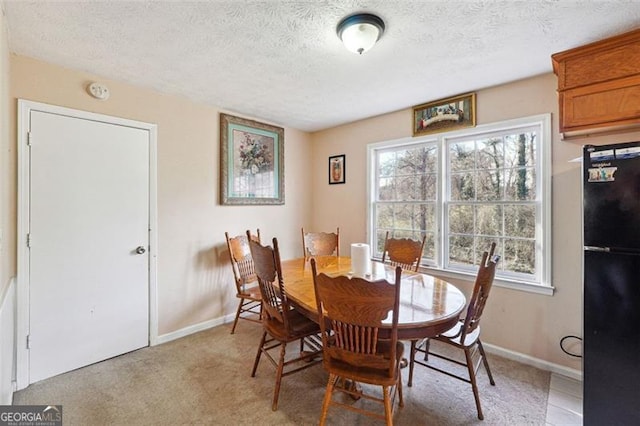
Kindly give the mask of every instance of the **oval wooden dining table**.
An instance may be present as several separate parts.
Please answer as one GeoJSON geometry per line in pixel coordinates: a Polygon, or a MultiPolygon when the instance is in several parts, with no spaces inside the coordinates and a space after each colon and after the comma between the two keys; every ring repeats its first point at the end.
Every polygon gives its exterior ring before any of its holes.
{"type": "MultiPolygon", "coordinates": [[[[403,270],[401,278],[401,295],[399,313],[398,338],[402,340],[411,340],[435,336],[451,328],[457,323],[466,303],[465,295],[452,284],[430,275],[403,270]]],[[[311,319],[317,322],[318,318],[311,263],[303,258],[281,261],[283,279],[287,295],[291,304],[311,319]]],[[[331,276],[344,275],[352,276],[351,259],[347,257],[328,256],[317,259],[317,270],[331,276]]],[[[369,280],[385,279],[391,282],[395,281],[395,268],[380,262],[371,261],[371,275],[364,277],[369,280]]]]}

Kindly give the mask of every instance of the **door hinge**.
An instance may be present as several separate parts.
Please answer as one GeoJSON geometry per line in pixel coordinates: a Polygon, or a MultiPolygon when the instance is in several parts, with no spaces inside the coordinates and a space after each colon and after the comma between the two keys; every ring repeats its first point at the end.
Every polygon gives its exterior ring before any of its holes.
{"type": "Polygon", "coordinates": [[[29,132],[27,132],[27,145],[30,146],[32,145],[32,134],[29,130],[29,132]]]}
{"type": "Polygon", "coordinates": [[[26,349],[30,349],[30,344],[31,342],[30,335],[27,335],[26,338],[26,349]]]}
{"type": "Polygon", "coordinates": [[[26,236],[26,244],[28,248],[31,248],[31,239],[30,234],[29,232],[26,236]]]}

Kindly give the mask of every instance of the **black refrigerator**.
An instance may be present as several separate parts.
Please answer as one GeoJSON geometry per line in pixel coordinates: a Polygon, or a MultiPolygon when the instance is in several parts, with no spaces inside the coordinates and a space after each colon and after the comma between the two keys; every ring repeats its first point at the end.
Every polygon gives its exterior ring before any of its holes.
{"type": "Polygon", "coordinates": [[[640,142],[619,144],[600,146],[585,146],[583,152],[583,232],[584,252],[583,294],[583,425],[640,425],[640,142]]]}

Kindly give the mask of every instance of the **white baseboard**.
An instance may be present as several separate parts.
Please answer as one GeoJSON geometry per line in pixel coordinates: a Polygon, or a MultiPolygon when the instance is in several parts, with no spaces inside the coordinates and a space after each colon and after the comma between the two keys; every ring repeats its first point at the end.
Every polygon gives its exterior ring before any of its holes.
{"type": "Polygon", "coordinates": [[[15,364],[16,362],[14,354],[15,342],[15,315],[16,309],[15,286],[15,278],[11,278],[9,283],[5,290],[0,295],[0,405],[11,405],[15,388],[15,364]]]}
{"type": "Polygon", "coordinates": [[[487,352],[515,361],[541,369],[553,373],[571,378],[575,380],[582,381],[582,372],[578,370],[553,363],[527,355],[483,342],[483,346],[487,352]]]}
{"type": "MultiPolygon", "coordinates": [[[[487,343],[482,343],[488,353],[494,354],[508,359],[538,368],[556,374],[568,377],[582,382],[582,373],[581,371],[550,362],[524,354],[487,343]]],[[[173,332],[158,336],[157,344],[165,343],[194,333],[215,327],[234,320],[235,314],[229,314],[229,315],[190,326],[173,332]]]]}
{"type": "Polygon", "coordinates": [[[196,324],[162,335],[159,335],[155,343],[152,345],[165,343],[198,332],[202,331],[233,321],[235,317],[235,313],[196,324]]]}

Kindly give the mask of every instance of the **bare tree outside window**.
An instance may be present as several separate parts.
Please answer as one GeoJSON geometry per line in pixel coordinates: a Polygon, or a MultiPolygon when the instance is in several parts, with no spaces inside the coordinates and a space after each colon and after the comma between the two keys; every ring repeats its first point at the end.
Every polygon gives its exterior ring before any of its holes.
{"type": "Polygon", "coordinates": [[[397,238],[426,239],[421,264],[427,267],[467,274],[475,273],[484,251],[495,241],[501,259],[496,276],[510,282],[549,286],[550,196],[544,192],[550,190],[548,164],[550,157],[548,147],[550,136],[550,116],[542,115],[485,126],[481,129],[449,134],[444,133],[421,140],[411,139],[372,144],[368,149],[371,163],[371,243],[375,256],[381,256],[386,232],[397,238]]]}
{"type": "Polygon", "coordinates": [[[403,238],[422,239],[423,234],[427,236],[423,254],[423,258],[433,260],[435,255],[436,202],[438,178],[438,153],[437,148],[434,144],[405,147],[401,149],[379,153],[377,159],[378,190],[375,210],[376,238],[375,250],[378,255],[382,253],[386,231],[390,231],[392,236],[396,238],[403,238]]]}
{"type": "Polygon", "coordinates": [[[535,202],[536,190],[535,186],[536,132],[523,132],[481,139],[457,141],[448,145],[448,151],[451,176],[448,206],[448,262],[452,265],[477,265],[481,258],[482,253],[491,242],[496,242],[502,256],[501,269],[518,273],[531,274],[535,273],[535,237],[536,215],[535,202]]]}

